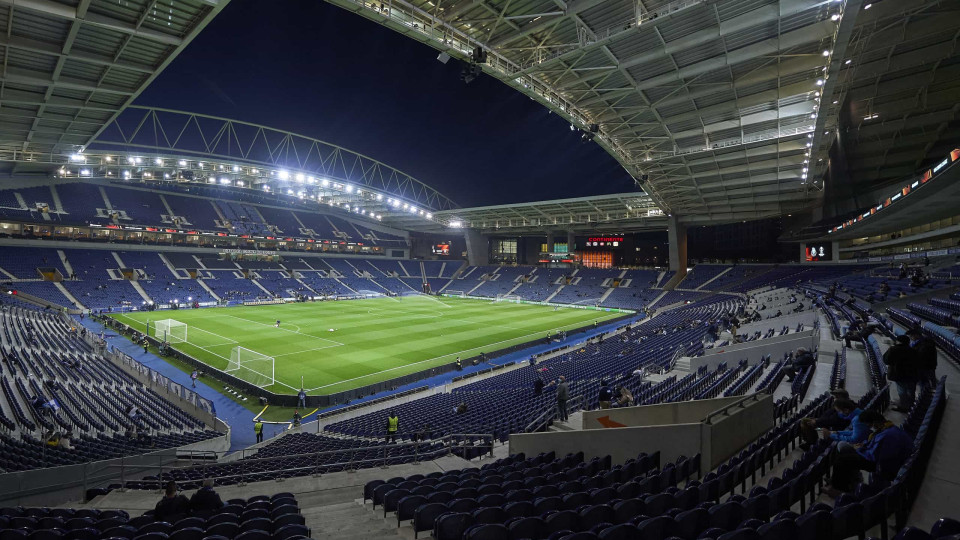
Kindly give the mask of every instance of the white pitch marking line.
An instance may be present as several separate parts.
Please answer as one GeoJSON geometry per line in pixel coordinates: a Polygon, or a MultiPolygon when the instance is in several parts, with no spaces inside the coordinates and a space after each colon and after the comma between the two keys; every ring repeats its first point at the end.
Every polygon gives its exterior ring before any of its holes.
{"type": "MultiPolygon", "coordinates": [[[[492,347],[491,346],[545,333],[546,332],[551,332],[569,327],[576,327],[582,323],[572,323],[548,330],[542,330],[517,337],[486,344],[480,347],[476,347],[455,352],[420,361],[382,370],[372,373],[349,379],[343,380],[314,388],[305,391],[310,392],[317,390],[378,375],[395,370],[404,368],[448,357],[453,357],[468,352],[492,347]]],[[[502,328],[507,328],[516,329],[515,327],[498,326],[502,328]]]]}
{"type": "MultiPolygon", "coordinates": [[[[346,344],[309,334],[280,327],[279,330],[296,334],[336,344],[336,346],[342,346],[346,344]]],[[[261,325],[273,327],[274,325],[244,318],[228,314],[223,314],[222,316],[234,318],[261,325]]]]}
{"type": "Polygon", "coordinates": [[[287,353],[276,355],[274,355],[274,358],[278,358],[283,356],[292,355],[322,350],[332,348],[338,347],[340,345],[329,345],[327,346],[314,348],[298,351],[287,353]]]}

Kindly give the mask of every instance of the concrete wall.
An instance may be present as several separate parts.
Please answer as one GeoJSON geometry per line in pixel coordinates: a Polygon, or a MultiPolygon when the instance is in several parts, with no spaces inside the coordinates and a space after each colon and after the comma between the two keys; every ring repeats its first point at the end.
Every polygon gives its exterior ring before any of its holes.
{"type": "Polygon", "coordinates": [[[644,452],[651,453],[661,451],[661,462],[674,461],[681,455],[692,456],[700,451],[701,427],[699,423],[691,424],[623,428],[599,430],[551,432],[520,434],[511,435],[509,442],[509,450],[511,454],[522,452],[529,456],[544,452],[555,451],[558,456],[583,451],[586,459],[611,455],[613,463],[619,464],[644,452]]]}
{"type": "Polygon", "coordinates": [[[813,329],[758,341],[734,345],[713,350],[707,355],[690,358],[690,370],[694,371],[703,365],[713,369],[722,362],[727,362],[728,366],[733,366],[742,359],[746,359],[750,365],[759,362],[762,356],[769,354],[772,359],[781,359],[785,352],[794,351],[799,347],[806,347],[811,350],[819,346],[819,332],[813,329]]]}
{"type": "MultiPolygon", "coordinates": [[[[527,455],[553,451],[560,455],[583,451],[586,459],[610,455],[614,463],[621,463],[643,452],[661,451],[661,462],[674,461],[681,455],[690,457],[698,453],[702,453],[704,466],[712,468],[756,440],[759,435],[773,427],[774,417],[773,396],[768,394],[758,394],[749,397],[683,402],[676,411],[687,409],[686,413],[677,413],[678,417],[699,415],[701,419],[688,423],[551,432],[519,434],[510,436],[509,453],[523,452],[527,455]],[[711,412],[710,423],[700,422],[711,412]]],[[[656,418],[648,417],[646,421],[664,421],[671,409],[663,407],[656,418]]],[[[629,416],[649,407],[635,407],[633,411],[623,409],[629,416]]],[[[614,410],[602,411],[601,417],[614,414],[614,410]]],[[[596,410],[584,414],[595,416],[596,410]]],[[[645,420],[637,417],[637,421],[645,420]]]]}
{"type": "Polygon", "coordinates": [[[710,424],[706,424],[709,436],[704,439],[703,464],[711,469],[733,456],[765,432],[773,427],[775,410],[773,396],[769,394],[757,395],[757,400],[750,400],[735,406],[725,415],[711,417],[710,424]]]}
{"type": "Polygon", "coordinates": [[[583,413],[583,430],[606,429],[599,419],[604,419],[631,427],[697,423],[704,419],[708,414],[740,400],[740,396],[631,407],[603,410],[587,411],[583,413]]]}

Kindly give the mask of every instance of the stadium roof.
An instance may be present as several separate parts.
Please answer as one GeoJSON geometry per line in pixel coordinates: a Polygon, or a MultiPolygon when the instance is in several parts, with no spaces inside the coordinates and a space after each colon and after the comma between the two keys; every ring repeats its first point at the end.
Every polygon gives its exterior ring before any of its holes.
{"type": "MultiPolygon", "coordinates": [[[[950,45],[960,24],[954,0],[877,1],[875,7],[861,0],[395,0],[388,4],[361,0],[327,0],[468,62],[478,46],[486,55],[483,70],[569,119],[574,127],[588,133],[596,123],[596,141],[616,158],[665,211],[715,222],[760,218],[807,209],[819,200],[827,153],[838,131],[850,124],[846,116],[857,117],[884,100],[898,120],[854,151],[854,170],[859,173],[862,159],[879,179],[886,164],[902,164],[896,175],[923,158],[925,143],[937,136],[936,109],[924,104],[925,89],[950,77],[957,50],[950,45]],[[900,131],[908,128],[916,141],[900,156],[889,155],[900,131]],[[889,81],[884,72],[899,68],[900,81],[889,81]],[[834,96],[850,94],[850,107],[834,96]],[[852,56],[865,63],[860,67],[847,62],[852,56]],[[923,51],[937,52],[928,62],[923,51]],[[866,157],[878,149],[884,157],[866,157]]],[[[953,84],[943,83],[951,88],[935,100],[954,94],[953,84]]]]}
{"type": "Polygon", "coordinates": [[[435,219],[453,228],[464,227],[488,233],[521,233],[530,232],[540,234],[550,231],[568,231],[577,233],[610,232],[627,232],[649,230],[664,230],[666,226],[666,215],[658,208],[650,197],[643,193],[623,193],[611,195],[553,200],[529,203],[469,208],[435,212],[435,219]]]}
{"type": "MultiPolygon", "coordinates": [[[[0,57],[3,63],[0,73],[0,149],[6,154],[14,152],[66,152],[85,146],[164,69],[227,4],[228,0],[30,0],[0,0],[0,57]]],[[[30,165],[7,155],[7,172],[26,172],[30,165]]]]}

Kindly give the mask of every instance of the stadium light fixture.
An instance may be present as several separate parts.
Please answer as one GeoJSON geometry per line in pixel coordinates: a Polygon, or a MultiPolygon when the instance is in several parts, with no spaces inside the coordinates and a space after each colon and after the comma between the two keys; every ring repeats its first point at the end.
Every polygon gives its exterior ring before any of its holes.
{"type": "Polygon", "coordinates": [[[313,184],[317,181],[316,180],[315,177],[311,176],[310,175],[307,179],[308,183],[313,184]]]}
{"type": "Polygon", "coordinates": [[[134,159],[136,164],[140,164],[142,163],[142,159],[141,157],[137,157],[135,158],[134,159]]]}
{"type": "Polygon", "coordinates": [[[129,179],[130,177],[130,171],[126,170],[124,170],[123,173],[124,178],[129,179]]]}
{"type": "Polygon", "coordinates": [[[226,185],[231,183],[230,179],[225,177],[224,177],[220,179],[220,183],[226,185]]]}
{"type": "Polygon", "coordinates": [[[816,81],[816,85],[818,86],[822,86],[824,83],[823,79],[819,79],[816,81]]]}
{"type": "Polygon", "coordinates": [[[289,172],[285,170],[281,170],[280,172],[279,170],[279,178],[282,180],[288,180],[289,178],[289,172]]]}
{"type": "Polygon", "coordinates": [[[287,194],[291,196],[295,194],[294,193],[292,189],[288,189],[287,192],[287,194]]]}
{"type": "Polygon", "coordinates": [[[109,163],[110,162],[112,162],[112,157],[110,156],[106,156],[105,160],[109,163]]]}
{"type": "Polygon", "coordinates": [[[237,182],[237,186],[240,187],[244,187],[244,182],[242,180],[238,180],[237,182]]]}
{"type": "Polygon", "coordinates": [[[345,186],[345,191],[348,193],[352,193],[354,188],[353,187],[353,186],[348,184],[346,185],[345,186]]]}
{"type": "Polygon", "coordinates": [[[836,21],[839,20],[840,16],[840,15],[836,13],[830,16],[832,21],[836,21]]]}
{"type": "Polygon", "coordinates": [[[383,195],[381,194],[377,194],[377,199],[378,201],[382,201],[383,199],[383,195]]]}
{"type": "Polygon", "coordinates": [[[155,158],[155,164],[161,166],[163,165],[163,161],[162,158],[155,158]]]}
{"type": "Polygon", "coordinates": [[[297,173],[295,177],[297,182],[302,183],[305,181],[305,175],[302,173],[297,173]]]}
{"type": "Polygon", "coordinates": [[[135,164],[136,162],[134,158],[135,157],[128,157],[128,163],[131,164],[135,164]]]}
{"type": "Polygon", "coordinates": [[[239,172],[240,169],[239,166],[235,165],[233,167],[233,172],[239,172]]]}
{"type": "Polygon", "coordinates": [[[186,167],[187,163],[186,160],[180,160],[178,164],[179,164],[180,167],[186,167]]]}
{"type": "Polygon", "coordinates": [[[83,176],[89,176],[90,174],[90,170],[88,169],[81,169],[80,173],[82,177],[83,176]]]}
{"type": "Polygon", "coordinates": [[[823,56],[825,57],[829,57],[831,53],[832,52],[828,50],[824,50],[822,53],[823,56]]]}
{"type": "Polygon", "coordinates": [[[258,169],[254,168],[250,170],[250,174],[256,175],[260,173],[259,172],[258,169]]]}
{"type": "Polygon", "coordinates": [[[70,160],[76,162],[84,162],[85,160],[84,156],[80,153],[76,153],[71,155],[70,160]]]}
{"type": "Polygon", "coordinates": [[[432,213],[427,213],[426,216],[427,219],[432,219],[432,213]]]}
{"type": "Polygon", "coordinates": [[[329,185],[329,180],[325,178],[321,180],[321,186],[326,187],[329,185]]]}

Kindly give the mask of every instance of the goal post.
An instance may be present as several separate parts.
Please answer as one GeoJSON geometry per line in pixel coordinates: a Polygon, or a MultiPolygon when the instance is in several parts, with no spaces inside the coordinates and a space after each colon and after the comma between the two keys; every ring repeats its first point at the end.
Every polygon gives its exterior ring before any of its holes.
{"type": "Polygon", "coordinates": [[[170,343],[182,343],[187,342],[188,325],[180,321],[173,319],[156,320],[153,324],[154,330],[153,335],[156,339],[170,343]]]}
{"type": "Polygon", "coordinates": [[[225,372],[261,388],[273,385],[275,381],[275,358],[243,347],[238,346],[231,349],[231,356],[225,372]]]}
{"type": "Polygon", "coordinates": [[[466,295],[465,291],[453,290],[445,290],[440,293],[444,296],[449,296],[465,298],[467,296],[466,295]]]}
{"type": "Polygon", "coordinates": [[[498,302],[504,302],[519,303],[523,300],[521,296],[517,295],[507,294],[497,294],[495,301],[498,302]]]}

